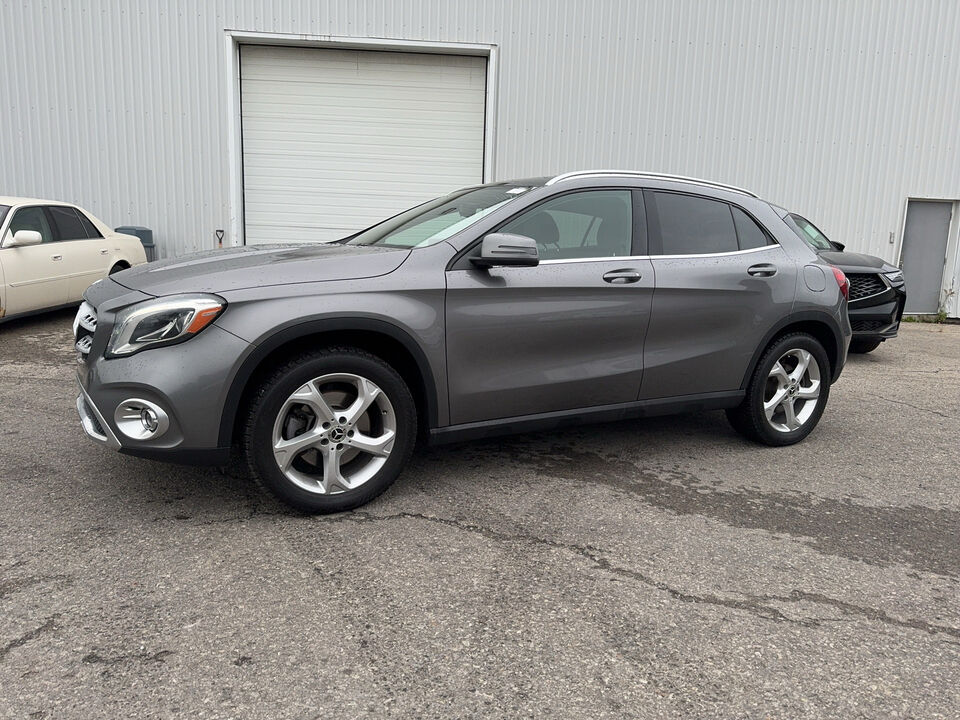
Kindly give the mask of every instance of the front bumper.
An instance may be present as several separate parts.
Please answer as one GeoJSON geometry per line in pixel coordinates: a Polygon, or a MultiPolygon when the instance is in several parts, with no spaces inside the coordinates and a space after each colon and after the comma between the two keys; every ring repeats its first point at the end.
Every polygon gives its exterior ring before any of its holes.
{"type": "MultiPolygon", "coordinates": [[[[226,464],[230,455],[230,446],[220,446],[220,421],[231,381],[242,359],[251,348],[250,344],[213,324],[185,343],[147,350],[128,357],[105,359],[104,350],[111,332],[117,306],[105,301],[97,310],[96,328],[82,345],[85,352],[78,353],[77,376],[80,392],[77,401],[77,408],[84,431],[93,440],[122,453],[159,460],[192,464],[226,464]],[[114,417],[118,407],[134,398],[145,400],[160,407],[169,418],[169,424],[163,433],[149,440],[140,440],[123,433],[114,417]]],[[[85,331],[75,330],[81,340],[85,331]]]]}
{"type": "Polygon", "coordinates": [[[864,299],[850,302],[848,306],[848,312],[854,339],[887,339],[896,337],[903,314],[906,296],[904,285],[888,287],[885,291],[864,299]]]}

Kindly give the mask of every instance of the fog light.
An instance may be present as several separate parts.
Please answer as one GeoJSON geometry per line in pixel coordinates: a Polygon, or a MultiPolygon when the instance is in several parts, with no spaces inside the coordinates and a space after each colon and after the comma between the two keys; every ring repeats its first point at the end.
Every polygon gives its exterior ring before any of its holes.
{"type": "Polygon", "coordinates": [[[155,433],[159,426],[159,420],[156,412],[151,409],[146,407],[141,410],[140,415],[144,430],[149,433],[155,433]]]}
{"type": "Polygon", "coordinates": [[[129,438],[142,441],[154,439],[164,434],[169,426],[169,418],[166,412],[156,404],[142,399],[129,399],[120,404],[117,408],[114,417],[119,431],[129,438]]]}

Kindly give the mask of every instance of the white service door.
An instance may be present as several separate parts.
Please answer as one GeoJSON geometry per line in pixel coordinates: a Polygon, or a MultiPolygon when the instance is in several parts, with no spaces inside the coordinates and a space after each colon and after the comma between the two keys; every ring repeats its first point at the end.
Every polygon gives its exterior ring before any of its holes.
{"type": "Polygon", "coordinates": [[[265,46],[242,46],[240,50],[245,239],[247,244],[333,240],[343,237],[407,208],[461,187],[482,182],[486,72],[486,59],[481,57],[265,46]]]}

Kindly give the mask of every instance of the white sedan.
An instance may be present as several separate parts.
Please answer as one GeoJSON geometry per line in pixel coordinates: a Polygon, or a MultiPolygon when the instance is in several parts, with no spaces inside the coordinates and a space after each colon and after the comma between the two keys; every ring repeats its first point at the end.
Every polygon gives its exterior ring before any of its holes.
{"type": "Polygon", "coordinates": [[[52,201],[0,196],[0,319],[79,303],[83,292],[92,283],[120,270],[147,262],[143,246],[137,237],[115,232],[89,213],[74,205],[52,201]]]}

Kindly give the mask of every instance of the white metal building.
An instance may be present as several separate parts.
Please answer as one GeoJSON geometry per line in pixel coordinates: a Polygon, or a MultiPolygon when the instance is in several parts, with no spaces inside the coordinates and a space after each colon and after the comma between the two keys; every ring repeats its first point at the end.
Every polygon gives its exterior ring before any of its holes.
{"type": "Polygon", "coordinates": [[[740,185],[811,218],[833,239],[906,266],[908,279],[956,317],[960,287],[960,41],[960,4],[954,0],[795,2],[671,0],[301,0],[47,0],[0,0],[0,193],[75,200],[110,223],[151,226],[164,256],[231,244],[334,238],[436,194],[481,181],[588,168],[632,168],[698,176],[740,185]]]}

